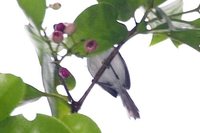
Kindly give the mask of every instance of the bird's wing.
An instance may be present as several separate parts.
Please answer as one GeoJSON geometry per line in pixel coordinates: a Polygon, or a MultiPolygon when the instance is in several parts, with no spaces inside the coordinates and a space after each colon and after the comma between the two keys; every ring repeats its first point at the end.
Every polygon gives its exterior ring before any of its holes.
{"type": "Polygon", "coordinates": [[[98,86],[99,84],[103,89],[109,93],[114,97],[117,97],[118,93],[115,88],[111,87],[113,86],[108,83],[106,83],[98,82],[98,86]]]}
{"type": "Polygon", "coordinates": [[[114,74],[115,72],[117,75],[121,75],[117,77],[120,78],[121,85],[124,87],[122,88],[129,89],[131,85],[129,72],[126,64],[124,59],[123,58],[119,52],[112,61],[110,65],[114,74]]]}

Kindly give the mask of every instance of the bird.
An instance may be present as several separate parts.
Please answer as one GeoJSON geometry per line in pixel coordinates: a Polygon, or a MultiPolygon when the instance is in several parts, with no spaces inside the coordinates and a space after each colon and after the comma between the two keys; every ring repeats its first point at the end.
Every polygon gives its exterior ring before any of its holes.
{"type": "MultiPolygon", "coordinates": [[[[134,117],[132,118],[136,119],[140,118],[139,110],[131,98],[127,91],[129,88],[130,90],[130,78],[128,69],[124,59],[123,58],[119,52],[118,52],[112,60],[106,67],[105,71],[103,72],[101,76],[97,82],[98,86],[99,84],[103,89],[109,93],[114,97],[120,96],[123,104],[127,110],[129,115],[129,117],[134,117]]],[[[91,56],[92,57],[87,57],[87,64],[88,70],[92,77],[95,77],[96,74],[103,64],[104,62],[111,53],[112,52],[114,48],[111,48],[99,54],[91,56]]]]}

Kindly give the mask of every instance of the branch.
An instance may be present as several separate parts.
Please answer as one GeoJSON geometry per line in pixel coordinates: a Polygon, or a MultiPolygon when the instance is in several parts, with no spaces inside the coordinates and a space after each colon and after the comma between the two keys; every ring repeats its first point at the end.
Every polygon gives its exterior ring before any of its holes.
{"type": "MultiPolygon", "coordinates": [[[[127,38],[126,38],[122,41],[119,43],[117,47],[114,47],[114,49],[111,53],[106,59],[103,63],[101,67],[96,74],[92,81],[92,82],[84,94],[77,103],[79,107],[79,110],[80,108],[88,95],[90,91],[91,91],[93,87],[98,81],[106,69],[109,64],[110,64],[112,60],[118,53],[120,49],[129,39],[133,37],[137,34],[138,34],[137,30],[137,26],[139,25],[136,25],[133,29],[129,31],[127,38]]],[[[146,10],[146,11],[143,16],[143,17],[140,22],[140,23],[144,21],[145,21],[146,18],[149,12],[149,10],[146,10]]],[[[77,109],[76,113],[78,111],[77,109]]]]}

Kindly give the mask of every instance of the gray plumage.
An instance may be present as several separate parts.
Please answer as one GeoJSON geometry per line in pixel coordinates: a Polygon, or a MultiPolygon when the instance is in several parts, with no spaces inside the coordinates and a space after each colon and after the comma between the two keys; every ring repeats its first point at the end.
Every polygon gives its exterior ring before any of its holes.
{"type": "MultiPolygon", "coordinates": [[[[140,118],[139,111],[135,104],[129,95],[127,91],[130,87],[130,79],[128,70],[125,62],[120,53],[118,53],[113,59],[110,64],[111,65],[108,65],[106,69],[100,78],[97,83],[105,90],[113,96],[116,97],[119,95],[121,97],[123,105],[125,106],[130,116],[134,117],[136,120],[136,118],[140,118]]],[[[107,51],[95,56],[89,57],[88,56],[87,63],[88,69],[91,75],[94,77],[97,72],[102,65],[102,64],[105,60],[110,54],[112,52],[113,48],[112,48],[107,51]]]]}

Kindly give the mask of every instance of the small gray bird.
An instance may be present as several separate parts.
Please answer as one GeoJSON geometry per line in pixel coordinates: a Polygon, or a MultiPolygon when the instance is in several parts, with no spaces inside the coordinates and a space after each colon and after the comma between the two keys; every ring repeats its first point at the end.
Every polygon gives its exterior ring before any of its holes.
{"type": "MultiPolygon", "coordinates": [[[[119,95],[121,97],[123,105],[126,107],[130,117],[134,117],[135,119],[140,118],[139,111],[135,104],[129,95],[127,91],[130,87],[130,79],[128,70],[124,60],[121,55],[122,54],[118,53],[107,67],[104,72],[101,76],[97,83],[98,84],[105,90],[113,96],[116,97],[119,95]]],[[[87,66],[90,73],[93,77],[94,77],[98,70],[99,70],[103,63],[106,59],[111,53],[113,49],[112,47],[111,49],[110,49],[106,51],[101,54],[95,55],[97,56],[88,57],[87,62],[87,66]]]]}

